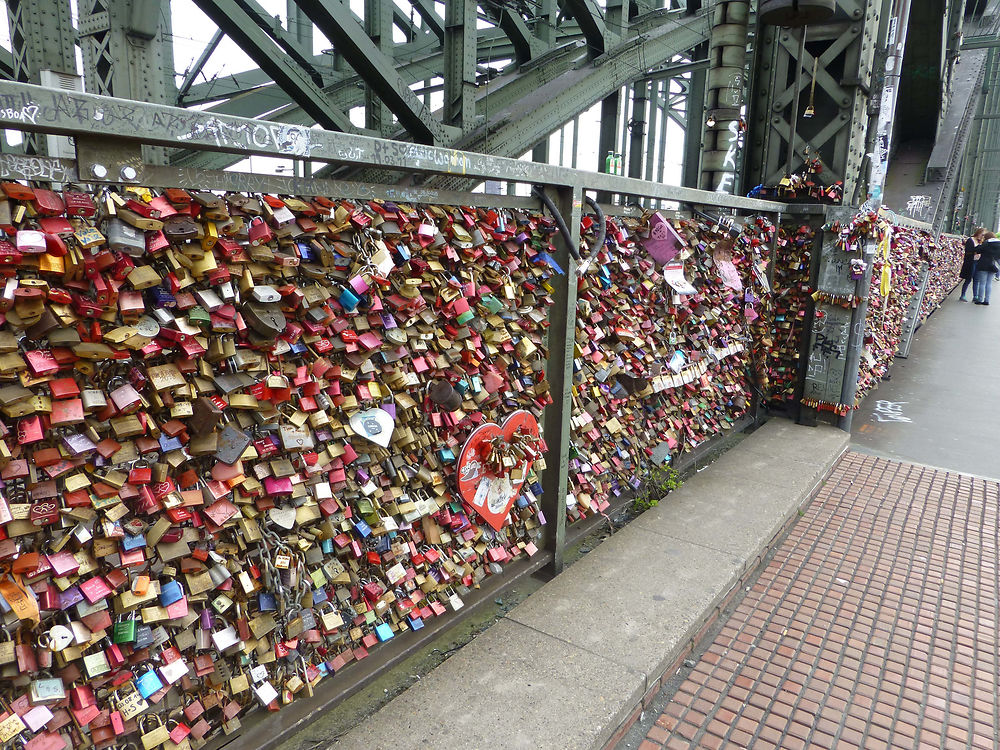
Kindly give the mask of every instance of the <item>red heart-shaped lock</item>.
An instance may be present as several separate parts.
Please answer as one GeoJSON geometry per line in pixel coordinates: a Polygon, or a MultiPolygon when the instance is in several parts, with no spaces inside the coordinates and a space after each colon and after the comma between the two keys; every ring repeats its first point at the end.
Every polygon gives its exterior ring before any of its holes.
{"type": "Polygon", "coordinates": [[[459,492],[463,498],[485,522],[498,531],[502,528],[512,505],[519,493],[533,460],[527,459],[520,479],[496,476],[489,471],[484,455],[493,439],[502,436],[508,443],[518,431],[538,437],[539,429],[537,420],[530,412],[519,410],[509,416],[501,426],[494,423],[485,423],[476,428],[469,436],[459,456],[457,467],[457,479],[459,492]]]}

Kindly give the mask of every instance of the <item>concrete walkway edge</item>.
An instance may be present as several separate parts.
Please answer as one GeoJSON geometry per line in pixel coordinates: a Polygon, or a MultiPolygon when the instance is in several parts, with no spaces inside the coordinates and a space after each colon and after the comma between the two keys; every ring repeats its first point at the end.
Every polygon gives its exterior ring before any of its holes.
{"type": "Polygon", "coordinates": [[[729,600],[823,481],[847,447],[850,435],[829,426],[804,427],[774,418],[681,487],[545,585],[501,620],[359,726],[337,740],[336,746],[369,750],[410,748],[599,750],[619,740],[729,600]]]}

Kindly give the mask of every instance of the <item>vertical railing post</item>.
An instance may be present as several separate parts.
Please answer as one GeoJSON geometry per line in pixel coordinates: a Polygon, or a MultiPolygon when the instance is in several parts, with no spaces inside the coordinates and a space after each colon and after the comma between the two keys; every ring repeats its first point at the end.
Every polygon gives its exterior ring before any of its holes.
{"type": "MultiPolygon", "coordinates": [[[[815,426],[817,413],[815,409],[801,405],[801,401],[804,395],[807,369],[811,348],[811,333],[813,328],[816,304],[811,298],[805,308],[805,315],[800,323],[801,327],[797,378],[794,396],[794,415],[797,423],[809,426],[815,426]]],[[[822,234],[817,225],[821,226],[825,215],[804,215],[794,214],[795,222],[800,225],[809,224],[813,230],[813,238],[810,253],[810,265],[809,288],[815,290],[818,286],[822,241],[822,234]]]]}
{"type": "Polygon", "coordinates": [[[850,336],[848,342],[844,380],[840,402],[848,407],[848,411],[838,418],[838,427],[847,432],[851,431],[854,411],[853,407],[857,392],[859,371],[863,350],[867,319],[868,300],[871,286],[876,245],[876,239],[866,241],[863,252],[867,268],[862,278],[856,282],[855,294],[861,300],[852,311],[850,336]]]}
{"type": "MultiPolygon", "coordinates": [[[[549,449],[546,456],[546,468],[542,475],[542,509],[546,518],[545,545],[553,554],[550,572],[555,575],[563,569],[566,525],[566,495],[568,488],[568,459],[571,436],[572,395],[577,289],[577,265],[564,238],[557,234],[555,242],[557,261],[565,271],[564,275],[553,277],[553,303],[550,314],[548,333],[549,353],[547,367],[547,376],[553,401],[546,409],[544,415],[544,437],[549,449]]],[[[565,220],[575,247],[579,248],[583,192],[580,187],[560,186],[555,189],[554,203],[565,220]]]]}

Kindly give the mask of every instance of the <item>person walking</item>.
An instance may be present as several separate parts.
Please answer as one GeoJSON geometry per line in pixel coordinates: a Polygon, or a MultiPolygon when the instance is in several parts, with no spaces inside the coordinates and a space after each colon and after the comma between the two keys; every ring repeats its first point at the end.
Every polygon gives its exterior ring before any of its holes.
{"type": "Polygon", "coordinates": [[[970,285],[972,286],[975,269],[975,257],[978,252],[979,245],[983,242],[983,238],[987,231],[983,226],[975,229],[971,236],[965,241],[963,263],[958,277],[964,281],[960,294],[959,301],[968,301],[966,294],[970,285]]]}
{"type": "Polygon", "coordinates": [[[978,247],[979,253],[975,257],[976,264],[973,282],[973,300],[975,304],[984,305],[990,305],[990,292],[994,274],[1000,269],[1000,241],[993,232],[986,232],[982,244],[978,247]]]}

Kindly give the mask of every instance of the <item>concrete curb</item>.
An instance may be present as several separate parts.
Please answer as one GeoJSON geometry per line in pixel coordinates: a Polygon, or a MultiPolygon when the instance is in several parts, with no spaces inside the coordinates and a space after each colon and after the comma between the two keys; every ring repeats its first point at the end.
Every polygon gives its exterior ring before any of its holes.
{"type": "Polygon", "coordinates": [[[847,447],[850,435],[828,426],[804,427],[773,419],[680,488],[544,586],[487,631],[337,742],[340,747],[364,749],[443,748],[595,750],[616,744],[760,562],[773,541],[791,524],[847,447]]]}

